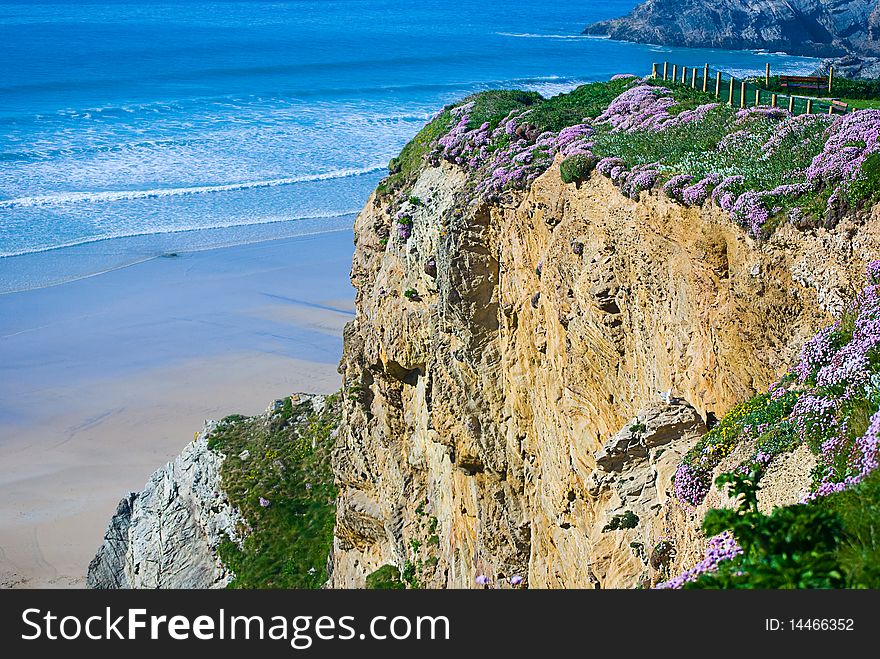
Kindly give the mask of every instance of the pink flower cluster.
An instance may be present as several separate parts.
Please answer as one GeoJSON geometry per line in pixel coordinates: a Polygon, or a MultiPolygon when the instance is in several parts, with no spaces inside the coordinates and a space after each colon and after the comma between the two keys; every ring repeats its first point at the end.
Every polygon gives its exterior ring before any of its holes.
{"type": "Polygon", "coordinates": [[[757,106],[738,110],[736,115],[737,119],[737,123],[753,118],[766,119],[776,121],[792,116],[788,111],[782,108],[776,108],[765,106],[757,106]]]}
{"type": "Polygon", "coordinates": [[[533,128],[527,124],[528,111],[512,111],[493,131],[487,122],[476,128],[468,130],[473,102],[452,109],[453,115],[458,121],[448,134],[438,140],[439,156],[458,165],[467,166],[479,180],[476,189],[479,194],[488,198],[510,188],[523,189],[548,168],[557,152],[567,157],[578,154],[589,154],[593,145],[590,139],[595,129],[586,122],[565,128],[558,133],[544,132],[530,139],[529,135],[533,128]],[[491,149],[490,145],[503,142],[508,142],[504,148],[491,149]]]}
{"type": "Polygon", "coordinates": [[[803,114],[787,118],[774,130],[773,134],[762,146],[762,153],[768,156],[772,154],[783,145],[788,145],[802,143],[816,133],[819,127],[830,125],[835,119],[828,115],[803,114]]]}
{"type": "Polygon", "coordinates": [[[857,177],[866,158],[872,153],[880,151],[880,110],[863,110],[844,115],[838,119],[826,130],[827,140],[822,152],[814,158],[806,173],[807,178],[811,183],[824,184],[846,183],[857,177]]]}
{"type": "Polygon", "coordinates": [[[683,461],[677,469],[674,478],[674,491],[677,499],[694,507],[700,505],[707,495],[711,487],[711,472],[706,469],[695,467],[683,461]]]}
{"type": "Polygon", "coordinates": [[[709,539],[704,559],[693,567],[672,579],[658,584],[654,588],[661,589],[681,589],[686,583],[694,581],[703,574],[716,571],[721,563],[742,554],[742,549],[739,545],[730,531],[726,531],[709,539]]]}
{"type": "Polygon", "coordinates": [[[556,138],[556,145],[563,157],[567,157],[580,154],[590,154],[593,144],[590,140],[591,136],[595,133],[595,129],[590,125],[585,123],[581,123],[562,129],[556,138]]]}
{"type": "Polygon", "coordinates": [[[684,188],[681,192],[681,201],[687,206],[701,206],[707,200],[714,189],[722,180],[721,176],[713,173],[706,176],[696,183],[684,188]]]}
{"type": "Polygon", "coordinates": [[[839,321],[819,332],[803,346],[799,362],[793,370],[799,385],[814,385],[802,394],[790,415],[801,439],[819,447],[819,461],[822,477],[817,489],[809,498],[840,491],[863,480],[878,464],[878,437],[880,433],[880,411],[874,411],[867,431],[853,442],[850,438],[849,419],[839,418],[842,402],[858,397],[866,397],[875,400],[880,390],[880,377],[877,373],[880,353],[880,286],[875,283],[880,272],[880,262],[872,261],[867,268],[868,283],[846,312],[852,319],[852,335],[844,331],[839,321]]]}
{"type": "Polygon", "coordinates": [[[718,107],[718,103],[709,103],[676,115],[668,111],[677,104],[672,91],[666,88],[644,84],[639,84],[625,91],[616,98],[596,120],[596,124],[605,123],[610,125],[613,131],[624,131],[629,132],[646,130],[655,132],[701,120],[712,110],[718,107]]]}
{"type": "Polygon", "coordinates": [[[637,199],[641,191],[652,189],[661,176],[657,163],[641,165],[631,169],[627,167],[622,159],[615,157],[607,157],[597,161],[596,172],[610,179],[616,186],[620,187],[622,194],[632,199],[637,199]]]}

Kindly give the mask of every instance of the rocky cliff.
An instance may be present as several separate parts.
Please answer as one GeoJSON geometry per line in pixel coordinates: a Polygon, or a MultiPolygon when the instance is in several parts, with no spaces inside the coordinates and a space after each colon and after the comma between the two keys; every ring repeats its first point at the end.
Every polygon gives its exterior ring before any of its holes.
{"type": "Polygon", "coordinates": [[[218,422],[209,422],[177,458],[154,473],[142,491],[129,494],[120,503],[107,528],[102,546],[89,566],[87,580],[90,588],[315,588],[325,584],[334,515],[335,490],[329,457],[338,421],[338,397],[299,393],[273,402],[264,414],[251,417],[231,415],[218,422]]]}
{"type": "Polygon", "coordinates": [[[719,2],[707,2],[703,0],[646,0],[625,17],[592,24],[585,29],[585,34],[604,35],[620,40],[680,46],[737,49],[761,49],[815,57],[841,57],[846,55],[862,57],[880,56],[880,7],[872,0],[725,0],[719,2]]]}
{"type": "MultiPolygon", "coordinates": [[[[653,190],[631,199],[598,173],[579,184],[565,184],[553,165],[522,192],[505,193],[492,202],[472,200],[465,168],[441,161],[421,169],[405,211],[413,219],[405,241],[388,240],[394,211],[387,199],[375,194],[357,218],[352,280],[357,290],[357,316],[346,329],[342,371],[348,394],[334,462],[339,488],[331,586],[362,587],[367,575],[386,564],[397,565],[413,584],[431,587],[473,587],[476,574],[500,585],[516,574],[531,587],[635,587],[692,566],[702,555],[706,542],[697,531],[705,507],[724,504],[725,497],[714,490],[699,509],[688,508],[671,496],[671,476],[682,455],[734,404],[765,388],[790,366],[802,342],[838,311],[862,279],[865,262],[880,249],[880,215],[804,232],[787,223],[766,240],[754,240],[713,204],[688,208],[653,190]]],[[[811,454],[802,451],[784,455],[768,468],[763,505],[795,503],[808,491],[811,454]]],[[[732,455],[715,472],[737,465],[732,455]]]]}
{"type": "Polygon", "coordinates": [[[231,576],[220,560],[217,549],[224,540],[238,538],[239,514],[230,504],[220,485],[220,468],[223,457],[208,449],[208,438],[214,427],[210,422],[175,460],[156,471],[141,492],[133,492],[121,500],[105,534],[104,541],[88,568],[87,583],[90,588],[220,588],[226,585],[231,576]]]}

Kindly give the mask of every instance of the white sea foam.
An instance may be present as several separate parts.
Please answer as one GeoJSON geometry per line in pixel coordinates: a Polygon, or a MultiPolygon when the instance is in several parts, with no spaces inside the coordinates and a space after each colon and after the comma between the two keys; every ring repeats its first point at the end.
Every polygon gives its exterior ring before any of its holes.
{"type": "Polygon", "coordinates": [[[593,35],[584,35],[580,34],[574,35],[546,34],[524,33],[496,32],[495,35],[517,38],[542,39],[557,39],[568,40],[572,39],[576,40],[585,39],[608,38],[606,37],[597,37],[593,35]]]}
{"type": "Polygon", "coordinates": [[[305,182],[309,182],[345,178],[364,175],[385,169],[385,165],[376,164],[368,167],[339,170],[317,174],[228,184],[142,190],[129,190],[86,192],[63,192],[10,199],[0,201],[0,208],[15,208],[57,206],[87,202],[94,203],[141,199],[193,195],[282,186],[305,182]]]}
{"type": "MultiPolygon", "coordinates": [[[[56,245],[47,245],[11,252],[0,252],[0,258],[15,257],[41,253],[111,240],[118,239],[160,235],[185,233],[197,231],[231,229],[275,224],[298,221],[342,218],[357,214],[360,209],[353,209],[334,212],[320,213],[290,217],[269,217],[255,220],[219,222],[205,225],[187,225],[179,227],[157,227],[149,231],[120,231],[94,236],[89,236],[56,245]]],[[[324,231],[312,231],[301,235],[316,235],[324,231]]],[[[327,231],[335,231],[334,228],[327,231]]],[[[187,251],[198,251],[191,249],[187,251]]]]}

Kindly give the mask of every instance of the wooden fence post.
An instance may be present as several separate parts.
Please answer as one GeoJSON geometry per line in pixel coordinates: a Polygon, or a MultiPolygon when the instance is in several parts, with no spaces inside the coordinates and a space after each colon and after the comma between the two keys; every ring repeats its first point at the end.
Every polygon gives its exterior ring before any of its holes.
{"type": "Polygon", "coordinates": [[[807,101],[806,113],[808,114],[812,114],[812,110],[813,100],[810,98],[808,98],[807,101]]]}
{"type": "Polygon", "coordinates": [[[755,95],[755,106],[759,106],[760,105],[761,97],[761,90],[757,88],[755,95]]]}
{"type": "Polygon", "coordinates": [[[791,114],[794,114],[794,96],[789,96],[789,102],[788,109],[791,114]]]}
{"type": "Polygon", "coordinates": [[[721,78],[722,74],[719,70],[716,74],[715,97],[716,99],[720,97],[721,82],[721,78]]]}
{"type": "Polygon", "coordinates": [[[695,66],[692,70],[692,78],[691,85],[693,89],[696,89],[697,74],[697,70],[695,66]]]}
{"type": "Polygon", "coordinates": [[[735,77],[731,76],[729,87],[729,97],[728,102],[730,106],[733,106],[734,98],[734,93],[735,77]]]}
{"type": "Polygon", "coordinates": [[[765,72],[765,86],[769,87],[770,69],[770,62],[766,63],[765,72]]]}
{"type": "Polygon", "coordinates": [[[832,86],[833,82],[834,70],[833,66],[829,66],[828,85],[828,93],[831,94],[832,92],[832,86]]]}
{"type": "Polygon", "coordinates": [[[681,84],[686,84],[686,82],[688,67],[683,65],[682,70],[681,84]]]}
{"type": "Polygon", "coordinates": [[[652,66],[652,71],[651,78],[656,79],[658,75],[658,68],[657,63],[653,63],[652,66]]]}
{"type": "Polygon", "coordinates": [[[664,61],[663,66],[663,79],[665,82],[668,78],[668,62],[664,61]]]}
{"type": "Polygon", "coordinates": [[[741,83],[740,103],[740,107],[744,109],[746,106],[746,82],[744,79],[741,83]]]}
{"type": "Polygon", "coordinates": [[[703,83],[702,88],[702,92],[706,93],[708,89],[709,66],[707,62],[704,67],[703,83]]]}
{"type": "Polygon", "coordinates": [[[776,108],[777,106],[777,94],[772,92],[771,97],[771,107],[776,108]]]}
{"type": "Polygon", "coordinates": [[[672,69],[672,80],[673,82],[677,82],[677,64],[673,64],[672,69]]]}
{"type": "Polygon", "coordinates": [[[832,103],[830,106],[829,104],[828,113],[829,115],[833,115],[834,113],[834,107],[832,103]]]}

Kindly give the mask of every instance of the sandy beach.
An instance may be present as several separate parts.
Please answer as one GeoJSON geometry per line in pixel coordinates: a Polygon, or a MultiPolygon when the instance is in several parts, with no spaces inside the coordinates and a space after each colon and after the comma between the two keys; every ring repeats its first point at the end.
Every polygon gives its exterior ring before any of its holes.
{"type": "Polygon", "coordinates": [[[139,490],[152,472],[177,454],[206,420],[234,413],[259,414],[272,400],[296,391],[332,392],[341,385],[336,370],[342,347],[341,327],[353,317],[352,290],[347,280],[351,251],[351,233],[345,231],[158,258],[105,274],[44,289],[0,295],[0,587],[82,587],[85,572],[119,499],[131,490],[139,490]]]}

